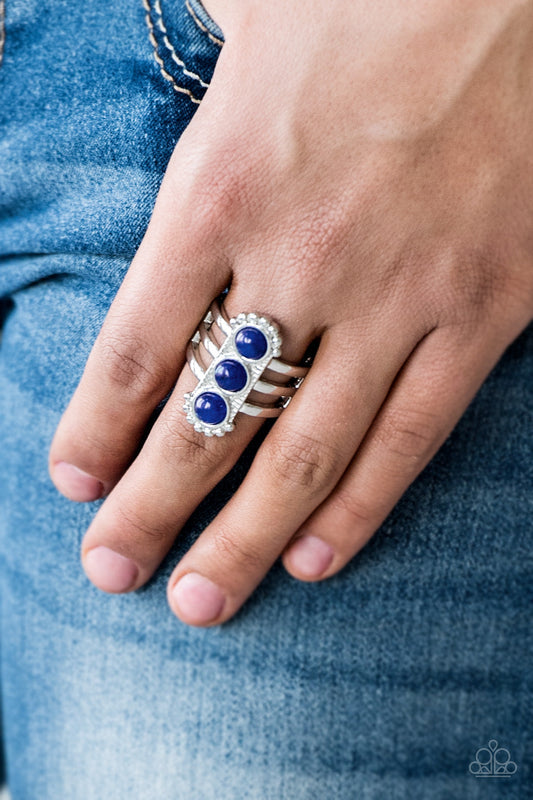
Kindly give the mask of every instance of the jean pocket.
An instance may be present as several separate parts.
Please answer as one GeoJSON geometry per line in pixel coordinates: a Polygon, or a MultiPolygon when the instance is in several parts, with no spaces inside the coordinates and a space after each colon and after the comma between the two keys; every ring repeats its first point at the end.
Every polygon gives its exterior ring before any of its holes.
{"type": "Polygon", "coordinates": [[[155,57],[162,75],[177,93],[187,96],[192,103],[199,104],[209,85],[223,42],[223,34],[197,0],[177,0],[142,0],[146,13],[146,20],[155,57]]]}
{"type": "Polygon", "coordinates": [[[210,40],[220,47],[224,44],[224,36],[222,31],[217,24],[208,13],[200,0],[184,0],[187,10],[198,27],[204,34],[208,36],[210,40]]]}

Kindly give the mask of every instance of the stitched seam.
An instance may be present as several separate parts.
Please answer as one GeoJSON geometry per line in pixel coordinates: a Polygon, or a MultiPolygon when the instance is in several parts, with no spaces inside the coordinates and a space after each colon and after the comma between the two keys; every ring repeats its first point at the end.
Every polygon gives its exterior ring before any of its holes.
{"type": "Polygon", "coordinates": [[[175,91],[187,95],[191,101],[196,104],[200,104],[200,100],[194,96],[190,90],[178,84],[174,78],[165,68],[164,62],[159,52],[159,46],[155,36],[154,25],[151,16],[152,8],[150,4],[150,0],[143,0],[143,5],[146,12],[145,18],[149,33],[149,38],[152,45],[154,58],[160,69],[161,74],[166,80],[170,82],[175,91]]]}
{"type": "Polygon", "coordinates": [[[168,32],[164,23],[160,0],[154,0],[153,8],[158,16],[156,24],[163,36],[163,41],[173,60],[180,68],[185,75],[199,82],[202,87],[207,88],[209,87],[209,83],[204,82],[199,75],[187,69],[185,64],[182,59],[178,56],[173,46],[168,37],[168,32]]]}
{"type": "Polygon", "coordinates": [[[186,0],[185,4],[187,10],[194,21],[199,28],[208,36],[210,40],[214,42],[217,46],[222,47],[224,42],[209,31],[209,30],[199,18],[190,4],[189,0],[186,0]]]}
{"type": "Polygon", "coordinates": [[[0,66],[2,63],[4,51],[5,35],[5,5],[4,0],[0,0],[0,66]]]}

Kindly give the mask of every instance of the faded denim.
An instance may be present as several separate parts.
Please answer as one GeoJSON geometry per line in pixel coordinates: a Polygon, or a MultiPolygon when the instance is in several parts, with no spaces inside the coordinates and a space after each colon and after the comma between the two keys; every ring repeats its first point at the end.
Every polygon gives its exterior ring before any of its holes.
{"type": "Polygon", "coordinates": [[[183,0],[122,0],[6,0],[5,43],[0,74],[0,289],[3,336],[0,348],[0,654],[3,747],[12,800],[349,800],[458,800],[532,797],[532,634],[533,328],[528,329],[507,351],[454,432],[363,553],[336,576],[322,583],[302,583],[289,576],[278,561],[234,620],[209,630],[185,626],[168,611],[165,590],[171,568],[241,482],[260,437],[252,444],[233,471],[200,506],[149,585],[129,596],[108,596],[90,584],[79,565],[80,542],[99,503],[79,505],[60,497],[47,475],[47,455],[53,433],[83,370],[89,351],[144,232],[172,149],[204,94],[222,45],[222,34],[196,0],[188,8],[183,0]],[[477,750],[493,739],[508,749],[518,771],[508,778],[479,780],[468,770],[477,750]]]}

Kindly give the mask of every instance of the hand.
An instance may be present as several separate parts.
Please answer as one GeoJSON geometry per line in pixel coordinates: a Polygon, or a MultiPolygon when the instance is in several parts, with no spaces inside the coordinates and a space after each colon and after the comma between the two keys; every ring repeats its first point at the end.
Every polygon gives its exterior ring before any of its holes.
{"type": "Polygon", "coordinates": [[[210,88],[171,158],[146,235],[107,316],[77,388],[54,436],[49,467],[56,486],[69,498],[84,501],[107,495],[85,536],[81,554],[88,577],[106,592],[135,590],[150,578],[195,507],[235,462],[262,422],[239,414],[234,432],[210,439],[192,429],[182,409],[183,395],[197,384],[185,361],[185,347],[213,298],[231,282],[226,304],[229,313],[257,310],[277,320],[284,336],[282,358],[299,362],[312,339],[321,343],[307,379],[264,440],[241,487],[180,561],[170,579],[168,597],[172,609],[186,624],[213,625],[232,618],[281,553],[285,567],[296,579],[317,580],[334,575],[362,548],[445,439],[504,350],[529,322],[533,313],[533,7],[531,0],[425,0],[366,2],[359,0],[269,0],[210,0],[208,7],[227,37],[210,88]],[[139,453],[139,444],[152,410],[177,385],[139,453]]]}

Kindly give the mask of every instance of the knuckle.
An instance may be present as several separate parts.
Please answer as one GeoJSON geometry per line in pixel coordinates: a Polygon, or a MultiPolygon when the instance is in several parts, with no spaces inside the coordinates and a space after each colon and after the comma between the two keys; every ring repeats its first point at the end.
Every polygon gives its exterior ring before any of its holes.
{"type": "Polygon", "coordinates": [[[147,543],[151,545],[158,545],[168,542],[169,538],[173,536],[173,530],[166,524],[157,522],[153,514],[147,513],[148,503],[144,504],[138,509],[133,502],[126,505],[121,505],[114,510],[113,526],[123,534],[133,553],[147,543]]]}
{"type": "Polygon", "coordinates": [[[195,239],[209,244],[219,239],[228,221],[231,206],[230,202],[231,188],[229,176],[219,177],[214,174],[208,185],[196,188],[193,200],[194,212],[194,218],[192,222],[192,233],[195,239]]]}
{"type": "Polygon", "coordinates": [[[340,511],[342,515],[347,517],[357,528],[367,528],[373,525],[376,515],[377,507],[371,507],[369,503],[354,492],[347,489],[342,489],[338,488],[335,492],[331,499],[332,507],[340,511]]]}
{"type": "Polygon", "coordinates": [[[448,260],[445,256],[444,261],[437,273],[441,276],[434,283],[435,298],[445,302],[446,316],[447,321],[462,326],[468,332],[475,332],[479,327],[493,316],[493,312],[507,295],[512,281],[512,272],[506,264],[506,256],[494,245],[487,243],[482,246],[457,250],[448,260]]]}
{"type": "Polygon", "coordinates": [[[326,203],[306,211],[299,209],[297,217],[292,221],[291,240],[291,252],[286,254],[284,261],[286,269],[288,263],[294,262],[294,269],[299,281],[304,281],[311,288],[316,286],[317,281],[323,282],[329,280],[332,273],[326,266],[332,263],[344,263],[347,256],[346,252],[351,240],[348,222],[349,217],[342,203],[326,203]]]}
{"type": "Polygon", "coordinates": [[[127,456],[124,447],[124,442],[118,430],[114,436],[113,430],[102,431],[94,426],[90,427],[87,423],[82,424],[81,430],[76,436],[76,442],[77,452],[83,454],[86,461],[83,468],[91,474],[106,480],[118,480],[121,474],[115,474],[115,470],[125,470],[128,465],[124,463],[127,456]]]}
{"type": "Polygon", "coordinates": [[[389,453],[397,457],[403,462],[413,462],[414,466],[429,459],[438,436],[437,431],[438,427],[437,416],[431,412],[409,409],[397,409],[386,414],[376,432],[377,442],[386,448],[389,453]]]}
{"type": "Polygon", "coordinates": [[[276,436],[269,451],[270,467],[276,484],[282,487],[288,487],[292,490],[302,491],[307,495],[322,491],[333,484],[338,472],[338,460],[336,452],[333,447],[327,445],[308,433],[292,431],[293,432],[276,436]]]}
{"type": "Polygon", "coordinates": [[[241,219],[258,204],[257,159],[247,156],[239,137],[224,134],[215,144],[209,143],[197,156],[192,165],[190,186],[188,199],[190,207],[194,209],[194,216],[191,220],[195,235],[212,242],[227,235],[227,226],[241,219]]]}
{"type": "Polygon", "coordinates": [[[157,360],[145,340],[138,336],[121,331],[116,334],[109,332],[102,332],[98,345],[98,359],[108,381],[123,392],[130,393],[142,399],[151,399],[155,396],[159,396],[165,387],[166,381],[157,360]]]}
{"type": "Polygon", "coordinates": [[[217,559],[217,563],[234,565],[249,573],[258,573],[264,571],[265,567],[265,560],[257,545],[252,545],[249,541],[245,541],[240,533],[235,530],[229,530],[228,528],[218,525],[213,540],[213,548],[217,559]]]}
{"type": "Polygon", "coordinates": [[[157,440],[157,446],[165,462],[174,466],[178,463],[185,463],[200,469],[203,475],[220,472],[223,454],[217,451],[224,444],[217,439],[210,439],[201,433],[197,432],[182,413],[178,410],[169,410],[158,421],[156,425],[158,431],[157,440]]]}

